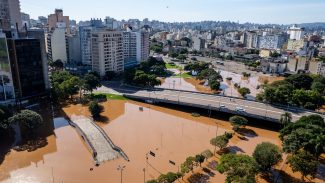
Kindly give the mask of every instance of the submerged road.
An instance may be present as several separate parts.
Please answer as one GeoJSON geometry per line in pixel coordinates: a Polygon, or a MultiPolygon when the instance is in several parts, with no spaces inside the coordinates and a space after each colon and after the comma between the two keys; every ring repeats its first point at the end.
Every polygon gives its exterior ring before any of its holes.
{"type": "Polygon", "coordinates": [[[279,122],[280,116],[286,112],[292,113],[292,120],[295,121],[301,117],[307,115],[318,114],[324,117],[324,115],[319,113],[298,108],[280,106],[276,106],[265,103],[237,98],[228,97],[220,95],[214,95],[194,92],[163,89],[149,90],[142,90],[129,87],[115,87],[111,89],[117,90],[120,93],[129,98],[144,100],[149,100],[153,102],[160,102],[190,106],[204,108],[209,110],[213,110],[236,114],[275,122],[279,122]]]}

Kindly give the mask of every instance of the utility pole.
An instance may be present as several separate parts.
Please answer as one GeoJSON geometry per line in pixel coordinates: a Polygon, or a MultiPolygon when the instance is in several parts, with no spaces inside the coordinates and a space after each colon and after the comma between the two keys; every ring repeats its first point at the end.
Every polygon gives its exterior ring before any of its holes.
{"type": "Polygon", "coordinates": [[[120,177],[121,183],[122,183],[123,174],[123,170],[124,170],[126,166],[123,166],[119,165],[117,169],[117,170],[121,172],[120,173],[121,179],[120,177]]]}

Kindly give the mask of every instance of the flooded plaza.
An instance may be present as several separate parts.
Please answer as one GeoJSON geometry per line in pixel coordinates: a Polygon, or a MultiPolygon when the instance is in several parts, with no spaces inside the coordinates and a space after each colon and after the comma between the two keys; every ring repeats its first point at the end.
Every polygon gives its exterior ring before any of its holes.
{"type": "MultiPolygon", "coordinates": [[[[126,100],[112,100],[101,104],[106,108],[102,114],[103,118],[98,123],[112,140],[117,145],[126,153],[130,160],[129,162],[122,158],[104,162],[97,167],[90,151],[75,129],[68,124],[67,117],[74,115],[90,115],[86,106],[78,105],[66,105],[53,120],[45,119],[49,124],[45,125],[48,129],[42,131],[45,142],[38,147],[25,150],[16,150],[8,148],[16,141],[14,135],[10,143],[1,142],[1,150],[7,148],[8,152],[1,152],[0,165],[0,182],[94,182],[113,183],[121,181],[121,174],[117,169],[118,165],[125,166],[123,173],[123,182],[130,183],[139,183],[156,178],[162,173],[177,172],[180,164],[189,156],[194,156],[208,149],[213,152],[214,148],[210,143],[210,139],[232,129],[230,125],[222,116],[217,119],[205,117],[192,117],[190,111],[183,111],[126,100]],[[146,164],[146,156],[149,151],[155,152],[155,157],[149,156],[146,164]],[[176,165],[169,164],[170,160],[176,163],[176,165]],[[143,106],[143,110],[138,109],[143,106]]],[[[256,145],[265,141],[280,145],[277,132],[253,127],[246,127],[255,133],[255,135],[247,136],[247,140],[232,139],[228,146],[233,151],[251,155],[256,145]]],[[[226,176],[216,173],[210,182],[224,182],[226,176]]]]}

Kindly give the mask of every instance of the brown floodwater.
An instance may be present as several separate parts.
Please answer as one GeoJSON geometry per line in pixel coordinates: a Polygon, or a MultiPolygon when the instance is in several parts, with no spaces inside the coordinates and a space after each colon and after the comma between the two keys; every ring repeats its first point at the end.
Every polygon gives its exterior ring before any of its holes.
{"type": "MultiPolygon", "coordinates": [[[[128,155],[130,163],[121,158],[103,163],[98,167],[95,166],[92,156],[87,147],[77,133],[74,128],[70,127],[65,119],[61,117],[55,118],[53,121],[49,120],[52,128],[46,135],[47,144],[37,149],[30,152],[26,151],[18,151],[11,149],[0,162],[0,181],[7,182],[84,182],[115,183],[121,181],[120,173],[117,169],[118,165],[125,166],[123,173],[123,182],[130,183],[140,183],[158,177],[160,173],[177,172],[179,166],[188,156],[192,156],[201,152],[207,149],[214,150],[214,148],[209,142],[216,134],[220,135],[232,128],[226,121],[213,119],[206,117],[192,117],[190,113],[132,101],[120,101],[115,100],[103,103],[105,108],[104,117],[98,123],[107,133],[114,143],[121,148],[128,155]],[[148,163],[146,163],[146,154],[150,151],[155,152],[155,157],[149,156],[148,163]],[[170,165],[169,160],[175,161],[176,165],[170,165]],[[143,111],[139,110],[140,105],[144,107],[143,111]]],[[[257,134],[257,136],[249,136],[245,141],[234,138],[229,145],[235,152],[251,154],[257,144],[266,141],[280,145],[277,132],[253,127],[247,127],[257,134]]],[[[87,108],[80,105],[69,105],[63,108],[63,110],[66,116],[77,115],[89,115],[87,108]]],[[[225,176],[217,173],[211,182],[223,182],[225,176]]]]}

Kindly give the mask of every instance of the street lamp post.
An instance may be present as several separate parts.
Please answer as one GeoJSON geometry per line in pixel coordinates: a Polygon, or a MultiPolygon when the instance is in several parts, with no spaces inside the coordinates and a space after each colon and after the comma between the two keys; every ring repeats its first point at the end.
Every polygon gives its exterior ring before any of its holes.
{"type": "Polygon", "coordinates": [[[126,166],[123,166],[119,165],[117,169],[119,171],[120,171],[121,180],[120,178],[121,182],[122,183],[123,171],[124,170],[126,166]]]}

